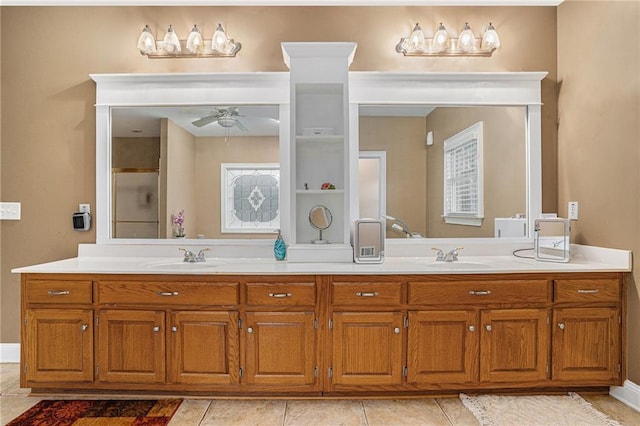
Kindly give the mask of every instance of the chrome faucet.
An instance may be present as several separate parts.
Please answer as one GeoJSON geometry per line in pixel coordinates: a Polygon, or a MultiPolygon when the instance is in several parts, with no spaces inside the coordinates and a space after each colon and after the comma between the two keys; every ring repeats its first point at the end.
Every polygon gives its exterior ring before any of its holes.
{"type": "Polygon", "coordinates": [[[445,254],[443,250],[439,248],[438,248],[433,247],[432,250],[437,251],[436,256],[436,261],[451,262],[457,261],[458,259],[458,254],[459,256],[458,250],[462,250],[463,248],[461,247],[455,248],[451,250],[445,254]]]}
{"type": "Polygon", "coordinates": [[[205,253],[205,252],[211,250],[208,248],[199,250],[199,251],[197,255],[195,254],[190,250],[183,248],[181,248],[177,249],[184,252],[184,257],[183,262],[193,263],[200,262],[206,262],[205,253]]]}

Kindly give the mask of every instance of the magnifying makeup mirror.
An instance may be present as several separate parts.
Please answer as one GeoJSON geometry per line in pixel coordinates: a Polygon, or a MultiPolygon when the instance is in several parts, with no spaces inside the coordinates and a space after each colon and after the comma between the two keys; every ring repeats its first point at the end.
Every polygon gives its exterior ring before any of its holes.
{"type": "Polygon", "coordinates": [[[319,238],[315,240],[311,240],[313,244],[327,244],[331,242],[322,238],[322,232],[330,227],[333,219],[331,212],[327,207],[321,205],[317,205],[312,207],[309,213],[309,222],[313,228],[319,231],[319,238]]]}

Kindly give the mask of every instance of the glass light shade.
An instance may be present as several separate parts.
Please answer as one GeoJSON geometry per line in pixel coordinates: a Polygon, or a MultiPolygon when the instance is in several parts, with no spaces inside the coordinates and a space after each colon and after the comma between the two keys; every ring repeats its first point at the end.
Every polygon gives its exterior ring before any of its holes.
{"type": "Polygon", "coordinates": [[[186,44],[186,48],[190,53],[195,54],[200,52],[203,48],[204,43],[203,38],[199,30],[195,24],[189,35],[186,44]]]}
{"type": "Polygon", "coordinates": [[[432,50],[436,52],[441,52],[446,50],[449,38],[448,34],[444,25],[440,22],[438,29],[435,34],[433,38],[432,46],[432,50]]]}
{"type": "Polygon", "coordinates": [[[425,47],[425,37],[423,32],[421,28],[417,22],[410,36],[406,41],[406,50],[411,52],[412,51],[424,51],[425,47]]]}
{"type": "Polygon", "coordinates": [[[470,52],[474,50],[475,37],[467,22],[465,25],[459,36],[458,41],[458,47],[461,51],[466,52],[470,52]]]}
{"type": "Polygon", "coordinates": [[[170,25],[164,38],[163,43],[163,47],[166,52],[171,53],[177,54],[181,53],[181,48],[179,39],[177,35],[173,29],[171,25],[170,25]]]}
{"type": "Polygon", "coordinates": [[[484,50],[491,50],[496,49],[500,47],[500,40],[498,35],[495,29],[490,22],[489,25],[483,35],[481,43],[481,48],[484,50]]]}
{"type": "Polygon", "coordinates": [[[218,24],[217,28],[213,35],[212,40],[212,49],[217,52],[226,53],[228,49],[228,38],[221,24],[218,24]]]}
{"type": "Polygon", "coordinates": [[[154,37],[152,32],[148,25],[145,25],[145,27],[142,31],[139,37],[138,41],[137,46],[141,53],[147,55],[156,52],[156,45],[154,37]]]}

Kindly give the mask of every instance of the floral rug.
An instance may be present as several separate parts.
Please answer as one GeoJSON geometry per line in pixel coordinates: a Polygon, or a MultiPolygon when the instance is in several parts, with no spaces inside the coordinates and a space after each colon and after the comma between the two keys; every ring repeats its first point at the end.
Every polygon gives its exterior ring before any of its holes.
{"type": "Polygon", "coordinates": [[[474,415],[481,426],[573,426],[577,425],[584,426],[621,426],[618,422],[599,411],[576,393],[570,393],[566,395],[507,396],[487,395],[470,396],[465,394],[460,394],[460,398],[463,403],[474,415]]]}
{"type": "Polygon", "coordinates": [[[136,426],[140,425],[159,426],[167,425],[181,403],[182,399],[168,399],[164,400],[43,400],[7,424],[7,426],[65,426],[69,425],[78,426],[100,426],[104,425],[115,426],[136,426]]]}

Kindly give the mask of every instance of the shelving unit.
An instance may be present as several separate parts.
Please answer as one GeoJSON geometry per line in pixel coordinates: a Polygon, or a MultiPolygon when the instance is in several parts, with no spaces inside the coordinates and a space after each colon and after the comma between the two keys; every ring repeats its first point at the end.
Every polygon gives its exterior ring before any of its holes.
{"type": "Polygon", "coordinates": [[[352,43],[282,43],[285,60],[290,69],[291,129],[290,157],[291,161],[291,218],[288,257],[289,262],[337,261],[352,262],[353,254],[350,242],[349,181],[349,136],[348,77],[348,68],[352,60],[356,45],[352,43]],[[309,210],[318,205],[325,206],[331,212],[332,220],[331,226],[323,232],[323,237],[332,243],[321,248],[311,243],[318,238],[318,231],[311,226],[309,219],[309,210]],[[320,189],[326,183],[333,185],[336,189],[324,190],[320,189]]]}

